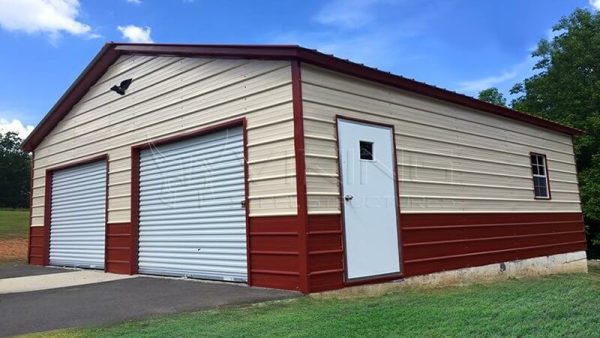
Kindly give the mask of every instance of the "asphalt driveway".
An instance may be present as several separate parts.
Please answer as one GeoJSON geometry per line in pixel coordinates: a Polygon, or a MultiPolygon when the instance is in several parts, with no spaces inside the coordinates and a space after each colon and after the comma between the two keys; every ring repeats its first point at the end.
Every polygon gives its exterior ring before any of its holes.
{"type": "Polygon", "coordinates": [[[44,267],[38,266],[28,265],[21,263],[5,263],[0,265],[0,279],[20,277],[40,275],[51,274],[55,273],[68,272],[72,270],[54,267],[44,267]]]}
{"type": "MultiPolygon", "coordinates": [[[[218,308],[219,307],[260,302],[297,297],[299,293],[268,289],[253,288],[235,284],[215,283],[188,280],[146,277],[141,276],[136,278],[54,289],[8,294],[0,294],[0,335],[5,336],[64,328],[100,325],[147,318],[158,315],[218,308]]],[[[39,270],[30,272],[38,274],[39,270]]]]}

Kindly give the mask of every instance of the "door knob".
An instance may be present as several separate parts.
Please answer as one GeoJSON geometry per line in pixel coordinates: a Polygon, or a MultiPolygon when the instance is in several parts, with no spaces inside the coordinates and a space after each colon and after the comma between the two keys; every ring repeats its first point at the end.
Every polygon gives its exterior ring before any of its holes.
{"type": "Polygon", "coordinates": [[[345,195],[344,199],[347,201],[349,201],[353,199],[353,196],[351,195],[345,195]]]}

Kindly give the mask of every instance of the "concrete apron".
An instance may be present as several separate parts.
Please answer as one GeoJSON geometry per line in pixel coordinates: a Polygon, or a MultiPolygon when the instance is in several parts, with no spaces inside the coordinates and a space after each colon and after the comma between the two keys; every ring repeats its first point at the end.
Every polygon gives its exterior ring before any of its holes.
{"type": "Polygon", "coordinates": [[[52,289],[83,285],[99,283],[132,278],[136,278],[137,276],[124,275],[118,274],[106,273],[102,271],[85,270],[77,271],[31,276],[0,279],[0,294],[17,293],[52,289]]]}

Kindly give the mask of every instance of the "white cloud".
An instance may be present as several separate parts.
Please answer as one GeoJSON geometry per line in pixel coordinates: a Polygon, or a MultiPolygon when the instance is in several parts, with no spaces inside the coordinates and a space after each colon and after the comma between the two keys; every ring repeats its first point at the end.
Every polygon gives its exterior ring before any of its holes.
{"type": "Polygon", "coordinates": [[[151,28],[147,26],[145,28],[133,25],[129,25],[125,26],[117,26],[118,30],[122,33],[123,38],[130,42],[141,43],[152,43],[153,41],[151,37],[151,28]]]}
{"type": "Polygon", "coordinates": [[[62,32],[74,35],[93,38],[98,36],[93,34],[90,26],[79,21],[78,20],[80,4],[78,0],[0,0],[0,26],[9,31],[23,31],[30,34],[37,33],[47,34],[54,39],[59,38],[62,32]]]}
{"type": "Polygon", "coordinates": [[[479,79],[459,82],[459,90],[466,92],[478,92],[484,89],[486,89],[516,78],[518,74],[515,70],[511,71],[505,71],[500,74],[484,77],[479,79]]]}
{"type": "Polygon", "coordinates": [[[420,55],[410,54],[409,49],[405,48],[404,39],[409,39],[418,36],[417,32],[409,33],[409,30],[398,29],[393,32],[382,30],[370,30],[353,34],[346,34],[329,31],[315,31],[311,32],[301,31],[294,31],[275,35],[270,39],[273,43],[284,44],[296,44],[310,48],[314,48],[323,53],[330,54],[356,62],[366,64],[370,66],[390,70],[399,64],[422,57],[420,55]]]}
{"type": "Polygon", "coordinates": [[[139,5],[143,2],[140,0],[126,0],[126,2],[132,4],[139,5]]]}
{"type": "Polygon", "coordinates": [[[21,139],[25,139],[31,132],[35,127],[31,125],[25,125],[20,121],[16,119],[8,120],[0,117],[0,133],[15,132],[18,134],[21,139]]]}
{"type": "Polygon", "coordinates": [[[307,30],[278,31],[266,38],[269,42],[283,44],[297,44],[310,48],[314,48],[322,52],[388,70],[397,69],[399,65],[404,65],[425,56],[410,52],[409,43],[414,39],[421,37],[429,24],[439,16],[441,12],[425,11],[407,13],[406,9],[411,6],[408,1],[400,0],[331,0],[326,2],[313,18],[317,24],[314,28],[307,30]],[[405,14],[392,20],[383,14],[390,10],[405,14]]]}
{"type": "Polygon", "coordinates": [[[589,0],[589,4],[597,10],[600,10],[600,0],[589,0]]]}
{"type": "Polygon", "coordinates": [[[374,20],[375,16],[374,10],[376,5],[381,3],[390,2],[390,0],[333,0],[326,4],[319,12],[314,19],[320,24],[333,26],[345,29],[353,29],[362,27],[374,20]]]}
{"type": "Polygon", "coordinates": [[[507,93],[515,83],[521,81],[525,78],[530,76],[536,73],[533,67],[537,61],[537,59],[528,54],[523,61],[515,64],[494,75],[485,76],[479,79],[458,82],[457,91],[465,93],[468,95],[476,95],[482,90],[492,87],[497,87],[502,92],[507,93]]]}

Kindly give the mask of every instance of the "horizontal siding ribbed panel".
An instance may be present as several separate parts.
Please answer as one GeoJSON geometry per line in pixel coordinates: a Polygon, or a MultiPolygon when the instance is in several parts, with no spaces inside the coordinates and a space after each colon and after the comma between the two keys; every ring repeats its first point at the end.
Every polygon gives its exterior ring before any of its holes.
{"type": "MultiPolygon", "coordinates": [[[[295,174],[295,164],[293,159],[280,166],[277,157],[293,155],[294,151],[293,139],[285,139],[286,134],[293,130],[291,83],[291,70],[289,61],[245,60],[205,58],[153,57],[135,55],[121,57],[89,91],[72,110],[43,141],[36,150],[34,164],[32,225],[43,225],[44,179],[46,169],[94,156],[109,153],[108,222],[129,222],[131,165],[130,146],[150,140],[195,130],[235,118],[247,117],[248,143],[254,145],[248,149],[249,176],[261,176],[265,173],[277,176],[295,174]],[[120,96],[109,90],[111,86],[127,78],[135,79],[125,96],[120,96]]],[[[297,209],[269,200],[258,204],[256,199],[249,207],[258,206],[257,212],[273,214],[286,214],[295,213],[297,209]]],[[[252,189],[265,190],[263,186],[274,186],[274,181],[267,179],[253,185],[252,189]]],[[[290,185],[287,193],[295,193],[295,186],[290,185]]]]}
{"type": "Polygon", "coordinates": [[[241,126],[188,140],[147,149],[140,152],[139,267],[141,273],[168,275],[179,275],[236,281],[246,281],[246,215],[241,203],[245,198],[243,137],[241,126]],[[214,198],[215,189],[219,193],[218,198],[214,198]]]}
{"type": "Polygon", "coordinates": [[[250,211],[250,216],[254,217],[265,216],[297,215],[297,199],[295,195],[291,196],[273,197],[268,197],[257,199],[252,199],[249,201],[250,211]]]}
{"type": "Polygon", "coordinates": [[[308,85],[334,89],[340,95],[347,93],[360,98],[352,100],[352,104],[357,107],[367,107],[372,113],[389,114],[408,117],[408,121],[419,121],[423,119],[429,125],[436,121],[443,125],[452,127],[466,123],[472,128],[463,128],[467,130],[476,130],[481,131],[491,136],[496,135],[501,138],[518,139],[522,137],[528,140],[525,144],[533,142],[540,136],[544,142],[555,143],[563,143],[567,152],[570,146],[570,135],[564,134],[525,123],[518,122],[495,115],[479,112],[471,109],[407,92],[386,86],[343,75],[311,66],[307,66],[302,68],[303,91],[306,100],[310,100],[306,94],[308,85]]]}
{"type": "MultiPolygon", "coordinates": [[[[82,109],[86,113],[91,112],[100,107],[110,108],[112,110],[127,110],[130,106],[135,105],[145,108],[149,98],[156,97],[160,97],[164,100],[170,98],[169,94],[173,95],[173,91],[179,88],[185,88],[203,80],[209,80],[212,76],[220,74],[226,69],[236,69],[241,63],[230,64],[216,63],[206,64],[205,60],[199,59],[193,62],[193,65],[179,65],[174,76],[165,78],[157,77],[154,81],[155,86],[146,86],[136,83],[134,87],[130,87],[131,90],[136,89],[132,94],[133,100],[121,100],[113,95],[106,95],[110,100],[108,104],[102,103],[97,103],[86,110],[82,109]],[[190,72],[195,66],[200,66],[199,70],[190,72]],[[163,80],[165,81],[159,86],[155,85],[163,80]],[[226,68],[219,68],[221,66],[226,68]]],[[[69,127],[85,125],[89,127],[94,124],[103,124],[106,120],[106,116],[92,116],[92,114],[87,115],[74,111],[74,115],[69,127]]],[[[103,87],[93,87],[98,91],[109,94],[103,87]]],[[[121,115],[120,119],[127,119],[128,115],[121,115]]]]}
{"type": "MultiPolygon", "coordinates": [[[[135,78],[135,87],[139,90],[146,90],[138,96],[146,98],[154,93],[151,92],[157,88],[149,88],[155,85],[158,81],[167,81],[173,77],[187,72],[194,67],[201,65],[207,61],[197,59],[192,63],[183,63],[182,59],[172,58],[156,59],[152,62],[145,63],[144,67],[140,67],[130,72],[121,75],[122,78],[135,78]]],[[[90,121],[93,117],[81,115],[92,113],[95,110],[105,105],[112,104],[119,99],[107,91],[102,91],[95,97],[89,100],[80,103],[73,108],[74,116],[78,116],[80,120],[90,121]]],[[[98,87],[110,88],[114,83],[112,81],[108,82],[104,81],[95,85],[98,87]]]]}
{"type": "Polygon", "coordinates": [[[411,276],[461,268],[496,263],[569,252],[585,250],[585,237],[581,213],[553,213],[483,213],[461,214],[403,214],[401,217],[405,274],[411,276]]]}
{"type": "Polygon", "coordinates": [[[96,268],[104,268],[105,227],[106,223],[106,161],[102,161],[53,172],[52,185],[50,228],[50,256],[49,260],[51,265],[59,265],[96,268]]]}
{"type": "Polygon", "coordinates": [[[238,69],[236,74],[222,73],[217,76],[207,78],[206,81],[199,80],[195,83],[175,80],[183,88],[164,95],[163,84],[159,86],[157,95],[153,95],[151,100],[144,102],[135,101],[135,91],[127,96],[128,100],[121,100],[115,101],[122,105],[130,105],[121,111],[120,107],[105,107],[115,116],[110,119],[112,129],[110,134],[102,133],[102,124],[92,132],[70,140],[66,135],[57,135],[52,146],[43,144],[36,151],[36,157],[39,161],[57,152],[52,149],[57,147],[66,148],[82,142],[119,139],[120,134],[128,134],[131,129],[120,124],[134,119],[142,114],[147,116],[136,127],[140,129],[147,125],[152,125],[158,122],[167,121],[179,116],[188,115],[194,112],[219,107],[213,112],[223,114],[223,106],[233,106],[239,109],[251,109],[252,105],[247,101],[255,101],[254,104],[260,107],[289,99],[285,84],[289,84],[289,75],[288,70],[280,64],[276,69],[273,64],[253,63],[238,69]],[[244,96],[224,96],[228,93],[234,93],[241,90],[245,91],[244,96]],[[277,91],[282,92],[279,100],[274,100],[277,91]],[[258,100],[248,100],[247,96],[258,96],[258,100]],[[175,115],[173,110],[174,106],[179,106],[175,115]]]}
{"type": "Polygon", "coordinates": [[[340,115],[394,125],[398,165],[401,212],[428,212],[549,211],[580,212],[580,208],[575,165],[570,136],[523,123],[483,113],[328,71],[305,64],[302,68],[305,142],[309,210],[311,214],[340,213],[335,116],[340,115]],[[534,200],[529,155],[529,151],[547,154],[550,180],[553,199],[548,201],[534,200]]]}
{"type": "MultiPolygon", "coordinates": [[[[184,164],[187,158],[193,157],[196,160],[201,161],[207,158],[211,158],[216,153],[243,146],[242,142],[229,143],[220,145],[218,148],[213,146],[222,140],[215,140],[215,141],[202,146],[194,150],[190,150],[185,148],[169,150],[169,153],[162,153],[156,150],[155,158],[166,162],[172,159],[178,159],[180,164],[184,164]]],[[[156,164],[151,162],[144,165],[148,165],[150,170],[156,164]]],[[[230,154],[229,160],[235,160],[235,154],[230,154]]]]}

